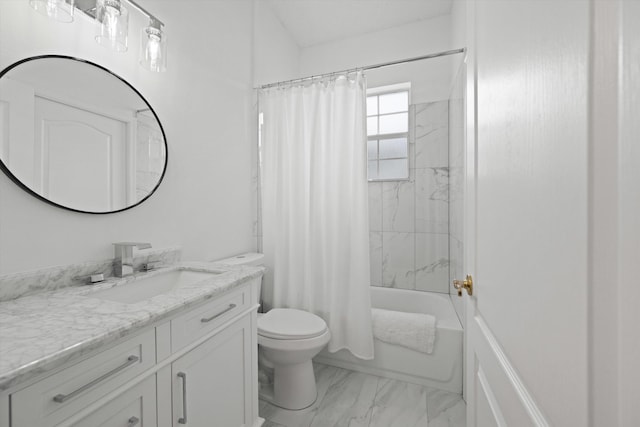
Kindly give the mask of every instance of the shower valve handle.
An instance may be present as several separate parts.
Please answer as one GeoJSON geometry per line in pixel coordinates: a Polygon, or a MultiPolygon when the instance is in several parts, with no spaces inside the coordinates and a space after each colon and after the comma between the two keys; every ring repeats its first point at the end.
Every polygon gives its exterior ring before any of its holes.
{"type": "Polygon", "coordinates": [[[467,275],[465,280],[464,281],[456,280],[453,281],[453,285],[458,292],[458,296],[461,297],[462,295],[462,289],[466,289],[469,296],[473,295],[473,282],[472,277],[471,275],[467,275]]]}

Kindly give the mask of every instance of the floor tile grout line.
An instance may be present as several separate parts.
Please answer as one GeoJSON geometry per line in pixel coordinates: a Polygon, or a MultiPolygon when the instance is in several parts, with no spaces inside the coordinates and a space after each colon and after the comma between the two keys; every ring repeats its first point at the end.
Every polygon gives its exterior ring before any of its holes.
{"type": "Polygon", "coordinates": [[[373,420],[373,411],[376,405],[378,394],[380,391],[380,385],[382,377],[377,376],[376,385],[376,392],[373,399],[372,404],[369,409],[369,421],[367,425],[367,427],[371,427],[371,424],[373,420]]]}
{"type": "MultiPolygon", "coordinates": [[[[332,379],[322,397],[315,407],[315,408],[311,410],[315,412],[309,421],[309,422],[307,427],[310,427],[313,423],[314,420],[317,416],[319,411],[318,410],[321,406],[328,393],[328,392],[331,387],[335,382],[337,378],[337,370],[334,374],[332,379]]],[[[326,367],[330,367],[330,365],[325,365],[326,367]]],[[[317,385],[317,377],[316,379],[316,387],[317,385]]],[[[315,376],[315,371],[314,374],[315,376]]]]}
{"type": "MultiPolygon", "coordinates": [[[[324,401],[324,400],[329,393],[329,391],[334,384],[335,384],[339,377],[338,373],[344,368],[333,367],[335,370],[335,372],[332,379],[323,395],[321,400],[317,404],[313,411],[315,411],[313,416],[311,418],[307,427],[312,427],[313,423],[319,412],[319,411],[315,409],[319,409],[324,401]]],[[[327,367],[331,368],[331,365],[324,365],[327,367]]],[[[317,382],[317,377],[316,380],[317,382]]]]}

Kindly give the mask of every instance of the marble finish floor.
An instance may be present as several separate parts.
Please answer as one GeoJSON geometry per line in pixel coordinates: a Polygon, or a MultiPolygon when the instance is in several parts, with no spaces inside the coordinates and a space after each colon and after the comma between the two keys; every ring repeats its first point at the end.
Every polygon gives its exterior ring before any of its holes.
{"type": "Polygon", "coordinates": [[[464,427],[466,423],[466,405],[460,395],[432,388],[347,370],[314,362],[318,393],[318,399],[310,408],[299,411],[289,411],[282,409],[260,400],[259,415],[267,420],[262,427],[464,427]]]}

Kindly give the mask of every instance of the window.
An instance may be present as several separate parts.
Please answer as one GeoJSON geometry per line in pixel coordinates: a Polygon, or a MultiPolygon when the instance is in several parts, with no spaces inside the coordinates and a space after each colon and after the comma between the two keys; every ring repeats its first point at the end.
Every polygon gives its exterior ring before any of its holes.
{"type": "Polygon", "coordinates": [[[385,180],[404,180],[409,178],[408,144],[409,118],[408,110],[409,104],[409,95],[410,83],[374,88],[367,91],[367,127],[368,177],[368,181],[385,180]]]}

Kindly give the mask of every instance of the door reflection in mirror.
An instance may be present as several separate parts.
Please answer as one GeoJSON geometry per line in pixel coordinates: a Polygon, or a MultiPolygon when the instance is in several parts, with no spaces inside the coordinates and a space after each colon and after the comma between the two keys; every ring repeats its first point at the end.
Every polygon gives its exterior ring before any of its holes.
{"type": "Polygon", "coordinates": [[[46,202],[71,210],[92,213],[110,213],[130,208],[142,202],[154,192],[162,180],[167,162],[166,140],[163,129],[154,111],[144,98],[126,81],[104,68],[89,62],[63,56],[43,56],[23,60],[5,69],[0,76],[0,166],[6,174],[26,191],[46,202]]]}

